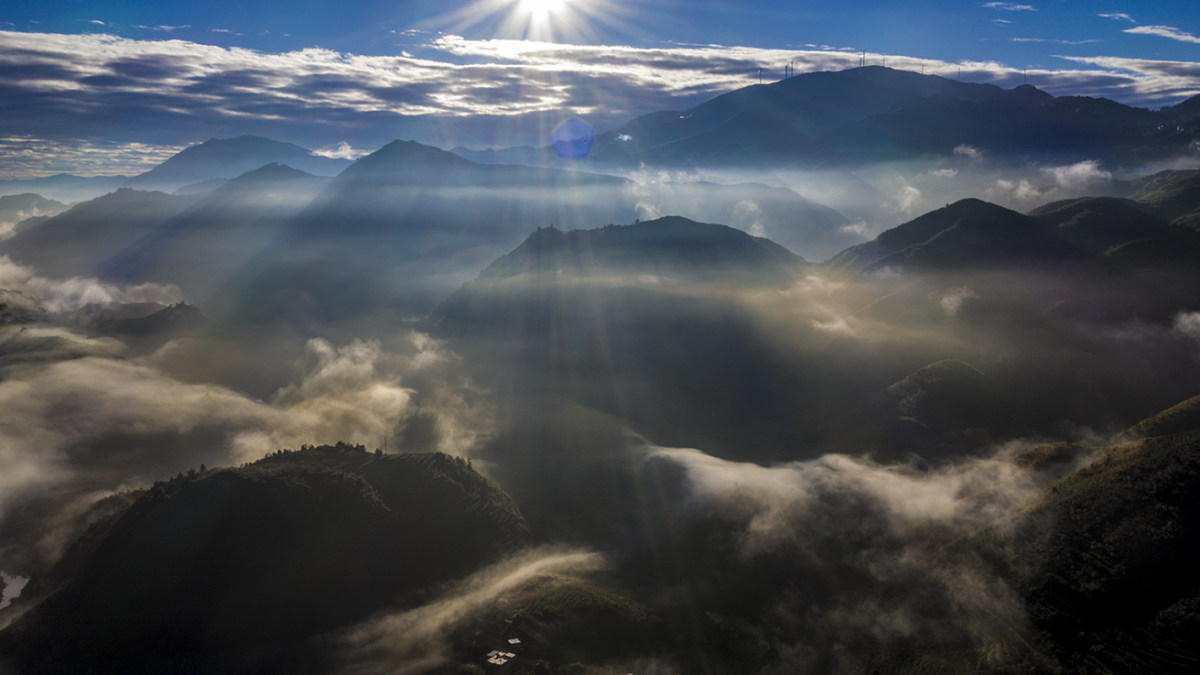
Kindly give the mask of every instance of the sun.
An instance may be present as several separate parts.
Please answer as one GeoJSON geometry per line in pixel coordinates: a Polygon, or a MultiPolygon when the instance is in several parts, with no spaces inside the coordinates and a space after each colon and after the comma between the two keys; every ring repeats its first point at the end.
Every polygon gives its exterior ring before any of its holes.
{"type": "Polygon", "coordinates": [[[567,6],[567,0],[519,0],[519,10],[532,16],[545,16],[562,12],[567,6]]]}
{"type": "Polygon", "coordinates": [[[656,0],[471,0],[457,9],[435,17],[419,27],[428,31],[464,35],[486,29],[494,39],[513,39],[540,42],[594,43],[607,33],[614,31],[625,34],[641,23],[646,14],[646,7],[654,5],[656,0]]]}

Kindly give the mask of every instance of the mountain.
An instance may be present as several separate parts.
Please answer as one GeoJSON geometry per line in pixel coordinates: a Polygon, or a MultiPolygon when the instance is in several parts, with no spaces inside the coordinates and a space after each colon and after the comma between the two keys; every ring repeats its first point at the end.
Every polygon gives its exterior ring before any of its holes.
{"type": "Polygon", "coordinates": [[[396,141],[359,160],[332,180],[286,226],[286,235],[280,234],[227,289],[229,298],[255,297],[254,305],[233,307],[231,312],[260,315],[260,320],[290,320],[289,306],[316,308],[316,320],[343,322],[383,303],[401,312],[425,312],[503,252],[515,246],[537,226],[590,227],[635,219],[635,204],[629,181],[616,177],[556,169],[478,164],[439,149],[408,141],[396,141]],[[261,314],[269,306],[275,314],[261,314]]]}
{"type": "Polygon", "coordinates": [[[1056,482],[1015,522],[1017,539],[1001,559],[1016,588],[1022,593],[1033,621],[1066,669],[1076,672],[1186,672],[1200,665],[1200,652],[1193,638],[1200,627],[1200,579],[1192,562],[1200,552],[1200,514],[1194,498],[1200,488],[1200,428],[1195,423],[1194,400],[1183,404],[1192,412],[1181,414],[1178,407],[1136,425],[1136,439],[1096,449],[1096,461],[1056,482]]]}
{"type": "Polygon", "coordinates": [[[35,227],[23,228],[10,239],[0,243],[0,251],[18,262],[33,265],[40,275],[56,278],[98,275],[100,263],[151,232],[195,203],[196,197],[178,197],[156,192],[145,192],[129,189],[121,189],[90,201],[79,204],[64,212],[38,223],[35,227]]]}
{"type": "Polygon", "coordinates": [[[644,275],[665,280],[697,281],[769,279],[786,280],[802,260],[777,244],[725,226],[699,223],[680,217],[667,217],[626,226],[611,225],[600,229],[563,231],[555,228],[541,228],[514,251],[493,263],[480,274],[480,280],[496,280],[523,275],[579,276],[644,275]]]}
{"type": "Polygon", "coordinates": [[[803,384],[780,367],[780,349],[762,334],[752,313],[735,299],[736,292],[778,292],[801,275],[805,263],[776,244],[727,227],[671,217],[629,225],[577,231],[543,228],[448,298],[435,310],[433,332],[479,367],[480,376],[506,392],[501,398],[514,401],[549,395],[623,419],[635,429],[665,444],[723,449],[740,457],[779,458],[811,429],[800,430],[796,417],[817,410],[806,398],[816,392],[821,367],[806,372],[803,384]]]}
{"type": "Polygon", "coordinates": [[[147,172],[128,179],[123,186],[131,189],[173,191],[184,186],[221,178],[229,179],[271,163],[285,164],[310,173],[327,176],[336,174],[348,165],[350,161],[317,156],[300,146],[255,136],[242,136],[229,139],[211,139],[183,150],[147,172]]]}
{"type": "Polygon", "coordinates": [[[164,342],[168,339],[192,332],[204,326],[209,321],[197,307],[182,302],[167,307],[163,307],[149,314],[134,317],[102,316],[91,322],[89,328],[98,333],[132,339],[152,340],[159,343],[164,342]]]}
{"type": "Polygon", "coordinates": [[[1131,266],[1142,266],[1171,263],[1178,264],[1192,264],[1200,252],[1200,239],[1195,232],[1180,228],[1167,223],[1144,204],[1132,201],[1090,197],[1051,203],[1032,211],[1028,214],[1051,228],[1059,238],[1087,254],[1122,261],[1131,266]]]}
{"type": "Polygon", "coordinates": [[[69,203],[90,200],[118,189],[130,179],[126,176],[111,176],[83,177],[66,174],[59,174],[51,176],[29,179],[0,180],[0,195],[12,195],[31,192],[41,195],[47,198],[69,203]]]}
{"type": "Polygon", "coordinates": [[[1116,190],[1117,194],[1150,206],[1164,218],[1175,224],[1195,230],[1200,230],[1200,170],[1174,170],[1160,172],[1120,184],[1116,190]]]}
{"type": "Polygon", "coordinates": [[[1050,203],[1025,215],[974,198],[960,201],[888,230],[871,241],[846,249],[825,263],[833,270],[866,273],[887,269],[956,269],[964,271],[994,268],[1033,269],[1058,264],[1115,266],[1126,271],[1149,268],[1174,269],[1189,265],[1200,256],[1200,238],[1193,232],[1167,224],[1147,206],[1127,200],[1091,197],[1050,203]]]}
{"type": "MultiPolygon", "coordinates": [[[[600,164],[673,163],[722,163],[747,164],[751,158],[788,156],[820,149],[812,140],[848,122],[879,113],[913,97],[943,95],[967,102],[1003,98],[1007,93],[995,85],[967,83],[876,66],[870,66],[842,71],[808,73],[769,84],[751,86],[731,92],[684,111],[664,111],[648,114],[597,136],[589,160],[600,164]]],[[[499,152],[479,154],[503,162],[499,152]]],[[[1028,99],[1027,89],[1012,95],[1028,99]]],[[[542,155],[548,158],[553,152],[542,148],[542,155]]]]}
{"type": "Polygon", "coordinates": [[[225,283],[245,270],[255,258],[282,236],[289,223],[310,203],[330,179],[314,176],[287,166],[273,163],[255,169],[226,182],[216,189],[194,195],[189,208],[162,221],[160,225],[106,258],[96,267],[100,278],[131,283],[156,282],[177,284],[189,299],[206,306],[215,301],[225,283]]]}
{"type": "Polygon", "coordinates": [[[1071,163],[1087,160],[1101,160],[1106,164],[1130,164],[1184,148],[1171,146],[1153,150],[1148,134],[1160,124],[1160,117],[1152,111],[1128,107],[1109,100],[1072,97],[1052,99],[1021,97],[1000,97],[987,100],[970,100],[946,95],[930,97],[914,97],[889,110],[852,121],[821,136],[820,141],[846,162],[854,163],[912,159],[933,155],[949,156],[957,147],[968,146],[991,157],[1017,162],[1029,160],[1045,163],[1071,163]]]}
{"type": "Polygon", "coordinates": [[[14,231],[15,226],[22,221],[30,218],[54,216],[67,208],[65,204],[31,193],[18,194],[0,197],[0,239],[5,238],[14,231]]]}
{"type": "Polygon", "coordinates": [[[891,268],[910,268],[928,270],[949,267],[976,269],[1004,265],[1061,262],[1073,258],[1075,253],[1071,248],[1049,236],[1037,222],[1025,215],[976,199],[965,199],[886,231],[871,241],[849,248],[827,261],[827,265],[835,270],[865,273],[891,268]]]}
{"type": "Polygon", "coordinates": [[[312,671],[330,651],[315,636],[355,624],[381,609],[406,607],[428,586],[464,575],[527,542],[525,523],[510,498],[461,459],[442,455],[384,455],[340,444],[276,453],[243,467],[190,471],[140,492],[128,507],[100,521],[76,541],[41,588],[52,593],[0,634],[0,653],[19,662],[22,672],[160,672],[185,663],[189,672],[312,671]]]}

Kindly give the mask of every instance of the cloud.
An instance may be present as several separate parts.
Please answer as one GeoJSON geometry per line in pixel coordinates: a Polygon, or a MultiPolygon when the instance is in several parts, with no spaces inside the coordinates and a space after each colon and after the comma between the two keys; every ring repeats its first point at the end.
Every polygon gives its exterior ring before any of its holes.
{"type": "Polygon", "coordinates": [[[1070,165],[1044,168],[1043,171],[1051,176],[1059,187],[1069,190],[1079,190],[1098,182],[1104,182],[1112,179],[1112,174],[1101,168],[1099,160],[1086,160],[1070,165]]]}
{"type": "Polygon", "coordinates": [[[71,173],[89,176],[114,175],[131,175],[147,171],[187,147],[173,144],[159,145],[135,141],[122,142],[86,139],[54,139],[22,134],[4,135],[0,132],[0,178],[23,178],[60,173],[71,173]]]}
{"type": "MultiPolygon", "coordinates": [[[[1010,524],[1053,477],[1018,467],[1008,458],[1028,446],[1015,442],[995,448],[988,456],[933,470],[883,465],[842,455],[827,455],[815,460],[768,466],[722,460],[695,449],[653,448],[648,461],[668,462],[682,469],[686,482],[682,522],[695,518],[698,541],[729,542],[724,547],[685,551],[705,557],[706,569],[717,569],[733,591],[759,594],[757,616],[769,616],[776,635],[789,635],[781,652],[782,666],[793,672],[869,672],[881,662],[871,659],[899,645],[920,645],[917,651],[940,652],[952,645],[964,651],[959,669],[970,669],[981,652],[991,649],[997,662],[1024,657],[1032,631],[1018,593],[965,547],[951,555],[951,545],[986,527],[998,543],[1007,540],[1010,524]],[[755,586],[738,585],[740,577],[753,577],[755,586]]],[[[702,598],[707,589],[694,590],[702,598]]]]}
{"type": "Polygon", "coordinates": [[[973,160],[978,160],[982,159],[983,153],[981,150],[965,144],[962,144],[955,147],[953,151],[953,155],[964,157],[973,160]]]}
{"type": "Polygon", "coordinates": [[[1073,40],[1038,38],[1033,38],[1013,37],[1010,41],[1021,43],[1046,43],[1068,45],[1082,45],[1096,43],[1100,41],[1095,39],[1073,41],[1073,40]]]}
{"type": "Polygon", "coordinates": [[[1136,23],[1136,22],[1129,14],[1116,12],[1112,13],[1101,13],[1097,16],[1114,20],[1125,21],[1136,23]]]}
{"type": "Polygon", "coordinates": [[[1037,11],[1035,7],[1025,4],[1018,4],[1006,2],[988,2],[981,5],[985,8],[1007,11],[1037,11]]]}
{"type": "Polygon", "coordinates": [[[522,586],[535,579],[551,575],[586,575],[604,569],[607,562],[598,554],[591,551],[544,548],[529,551],[479,571],[437,599],[417,608],[374,619],[348,631],[339,646],[339,671],[359,673],[425,673],[450,661],[449,632],[491,608],[503,597],[505,603],[514,606],[519,603],[522,586]]]}
{"type": "Polygon", "coordinates": [[[147,30],[151,30],[161,32],[171,32],[192,27],[191,25],[185,24],[176,26],[170,25],[159,25],[155,26],[141,25],[136,25],[132,27],[147,30]]]}
{"type": "MultiPolygon", "coordinates": [[[[22,546],[0,546],[0,569],[23,576],[52,561],[69,536],[35,517],[13,523],[13,510],[33,504],[52,521],[65,510],[82,509],[99,497],[124,489],[140,487],[205,462],[210,466],[253,461],[274,450],[343,440],[381,447],[392,438],[391,448],[464,454],[491,431],[492,411],[460,369],[459,360],[438,342],[421,333],[410,333],[384,347],[377,341],[355,340],[339,345],[323,339],[310,339],[289,383],[261,402],[223,385],[185,380],[170,373],[211,370],[212,344],[198,338],[175,340],[148,356],[137,356],[115,339],[90,337],[46,322],[0,327],[0,466],[0,527],[41,543],[22,546]],[[424,426],[420,435],[404,432],[416,416],[424,426]],[[12,564],[12,557],[35,560],[24,566],[12,564]]],[[[63,307],[80,307],[84,298],[72,287],[62,290],[6,262],[0,283],[62,299],[63,307]]],[[[214,345],[223,358],[235,357],[237,345],[214,345]]],[[[125,289],[126,299],[136,299],[137,288],[125,289]]],[[[110,298],[122,289],[105,288],[110,298]]]]}
{"type": "Polygon", "coordinates": [[[904,185],[893,195],[889,203],[889,207],[897,211],[905,217],[910,217],[916,215],[924,206],[923,196],[921,190],[911,185],[904,185]]]}
{"type": "Polygon", "coordinates": [[[348,142],[343,141],[333,145],[327,146],[311,151],[312,155],[338,159],[348,159],[353,160],[371,153],[369,150],[362,150],[353,148],[348,142]]]}
{"type": "MultiPolygon", "coordinates": [[[[172,39],[138,40],[103,34],[75,35],[0,31],[0,98],[10,103],[0,123],[1,147],[0,164],[9,175],[58,172],[121,173],[144,169],[185,138],[196,139],[250,133],[336,150],[343,141],[353,148],[377,147],[399,136],[434,144],[488,147],[544,143],[549,131],[566,116],[578,116],[598,128],[613,127],[643,113],[691,107],[720,94],[756,83],[758,69],[780,74],[789,63],[797,74],[857,67],[859,55],[839,48],[771,49],[731,45],[675,45],[664,47],[568,44],[514,40],[474,40],[452,35],[411,35],[422,42],[400,55],[361,55],[318,48],[272,53],[172,39]],[[112,164],[100,167],[91,158],[103,147],[116,151],[112,164]],[[141,144],[147,157],[135,158],[137,144],[141,144]]],[[[1200,63],[1138,61],[1098,57],[1069,57],[1091,69],[1030,71],[1042,88],[1055,92],[1106,97],[1138,105],[1172,103],[1200,92],[1200,63]]],[[[952,62],[870,53],[866,57],[935,74],[1016,86],[1025,72],[996,62],[952,62]]]]}
{"type": "Polygon", "coordinates": [[[942,308],[947,314],[952,316],[957,315],[966,301],[974,299],[979,299],[979,297],[972,289],[967,286],[962,286],[946,292],[940,299],[939,303],[942,308]]]}
{"type": "Polygon", "coordinates": [[[39,309],[58,314],[74,312],[88,305],[101,305],[113,303],[134,303],[147,302],[167,305],[182,301],[182,294],[176,286],[149,283],[133,286],[124,286],[101,282],[95,279],[78,277],[62,280],[53,280],[36,275],[33,268],[12,262],[7,256],[0,256],[0,289],[16,292],[30,299],[39,309]]]}
{"type": "Polygon", "coordinates": [[[1131,34],[1149,35],[1167,38],[1173,40],[1195,44],[1200,44],[1200,38],[1191,34],[1170,26],[1155,25],[1137,26],[1139,27],[1125,29],[1123,32],[1131,34]]]}
{"type": "Polygon", "coordinates": [[[1174,322],[1174,329],[1178,332],[1194,340],[1200,342],[1200,312],[1183,312],[1176,316],[1174,322]]]}

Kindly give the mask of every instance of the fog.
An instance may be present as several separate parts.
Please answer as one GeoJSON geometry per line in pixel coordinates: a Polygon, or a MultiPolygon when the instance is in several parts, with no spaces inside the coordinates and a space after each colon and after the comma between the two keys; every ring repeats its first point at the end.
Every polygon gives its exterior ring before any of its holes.
{"type": "Polygon", "coordinates": [[[481,570],[448,589],[436,599],[415,609],[379,617],[347,631],[340,639],[337,671],[354,673],[422,673],[452,661],[450,632],[482,625],[483,617],[495,611],[497,605],[516,605],[522,602],[522,596],[534,593],[527,585],[536,579],[565,576],[586,576],[606,567],[603,557],[594,552],[551,548],[531,550],[481,570]]]}

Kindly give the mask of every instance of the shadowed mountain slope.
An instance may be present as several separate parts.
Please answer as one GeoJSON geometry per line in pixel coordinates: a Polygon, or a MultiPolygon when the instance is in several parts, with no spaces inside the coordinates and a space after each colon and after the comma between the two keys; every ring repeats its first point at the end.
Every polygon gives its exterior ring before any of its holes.
{"type": "MultiPolygon", "coordinates": [[[[1101,449],[1097,461],[1053,484],[1040,501],[1023,515],[1017,525],[1017,541],[1010,574],[1028,604],[1032,620],[1050,642],[1064,668],[1081,673],[1130,672],[1181,673],[1200,667],[1200,652],[1194,638],[1200,626],[1200,578],[1193,563],[1200,552],[1200,510],[1195,496],[1200,492],[1200,427],[1178,423],[1185,417],[1195,422],[1195,415],[1178,413],[1178,406],[1134,427],[1139,440],[1101,449]],[[1171,419],[1170,425],[1154,421],[1171,419]]],[[[1180,406],[1195,408],[1191,400],[1180,406]]]]}
{"type": "Polygon", "coordinates": [[[33,265],[40,275],[51,277],[97,276],[101,262],[154,231],[163,224],[197,202],[195,197],[172,196],[158,192],[145,192],[129,189],[120,190],[81,204],[19,232],[12,238],[0,244],[0,252],[6,253],[15,261],[33,265]]]}

